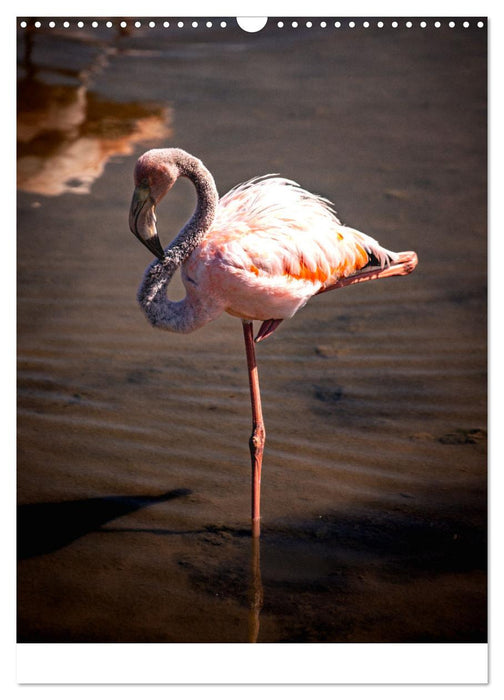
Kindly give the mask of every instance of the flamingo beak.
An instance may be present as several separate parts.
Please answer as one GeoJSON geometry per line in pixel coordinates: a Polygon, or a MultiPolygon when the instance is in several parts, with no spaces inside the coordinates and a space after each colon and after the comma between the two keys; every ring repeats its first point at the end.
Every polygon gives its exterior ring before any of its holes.
{"type": "Polygon", "coordinates": [[[150,191],[148,185],[142,183],[135,188],[130,208],[129,217],[129,226],[131,231],[148,249],[151,253],[161,260],[164,259],[165,255],[158,236],[156,228],[155,203],[150,191]]]}

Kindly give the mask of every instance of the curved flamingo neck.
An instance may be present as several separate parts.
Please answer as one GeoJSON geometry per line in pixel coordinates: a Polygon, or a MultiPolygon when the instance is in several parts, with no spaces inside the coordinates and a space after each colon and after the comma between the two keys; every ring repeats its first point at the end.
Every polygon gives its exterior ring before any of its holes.
{"type": "Polygon", "coordinates": [[[212,224],[214,219],[218,202],[218,195],[213,176],[200,160],[180,149],[166,149],[168,156],[176,166],[180,177],[185,177],[191,180],[195,187],[197,196],[197,202],[195,210],[191,218],[176,237],[166,252],[181,248],[182,257],[181,262],[185,260],[190,253],[199,243],[202,237],[212,224]],[[186,249],[190,247],[189,253],[185,255],[186,249]]]}
{"type": "Polygon", "coordinates": [[[170,301],[167,296],[167,288],[175,272],[191,254],[213,222],[218,202],[218,194],[213,177],[200,160],[179,149],[164,149],[159,151],[159,157],[168,159],[177,168],[179,177],[186,177],[193,182],[197,195],[197,205],[192,216],[166,250],[164,259],[155,261],[147,268],[137,296],[140,305],[152,325],[177,332],[189,332],[205,324],[216,315],[210,308],[211,304],[207,303],[193,294],[178,302],[170,301]]]}

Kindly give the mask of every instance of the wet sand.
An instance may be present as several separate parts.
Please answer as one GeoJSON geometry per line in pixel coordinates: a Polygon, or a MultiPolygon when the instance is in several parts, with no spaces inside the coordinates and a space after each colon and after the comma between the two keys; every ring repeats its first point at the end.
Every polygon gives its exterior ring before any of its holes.
{"type": "MultiPolygon", "coordinates": [[[[41,103],[22,107],[24,162],[18,200],[18,481],[19,507],[18,639],[26,642],[483,642],[486,633],[486,30],[392,31],[265,31],[251,37],[230,27],[225,31],[188,30],[178,35],[147,29],[123,36],[85,30],[35,35],[28,49],[20,34],[20,79],[39,82],[41,103]],[[249,396],[240,322],[226,315],[191,336],[168,335],[149,327],[137,306],[135,292],[149,257],[127,229],[134,162],[147,146],[178,145],[202,158],[215,177],[220,193],[255,175],[275,171],[332,200],[343,221],[370,234],[392,250],[417,250],[421,262],[413,275],[348,288],[318,297],[257,348],[267,434],[263,471],[261,549],[254,553],[249,532],[249,396]]],[[[179,183],[158,209],[158,229],[165,245],[193,211],[194,195],[188,183],[179,183]]]]}

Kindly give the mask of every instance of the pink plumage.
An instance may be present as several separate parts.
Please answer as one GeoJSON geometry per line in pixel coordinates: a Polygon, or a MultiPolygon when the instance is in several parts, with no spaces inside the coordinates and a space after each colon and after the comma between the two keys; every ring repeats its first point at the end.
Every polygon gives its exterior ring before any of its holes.
{"type": "Polygon", "coordinates": [[[371,259],[382,269],[397,259],[397,254],[387,250],[371,237],[354,229],[341,225],[329,201],[306,191],[293,181],[268,175],[238,185],[220,199],[212,226],[205,233],[201,241],[182,266],[183,283],[190,290],[195,283],[205,293],[221,299],[225,311],[234,316],[251,320],[285,319],[291,317],[313,296],[343,278],[347,278],[367,265],[371,259]]]}

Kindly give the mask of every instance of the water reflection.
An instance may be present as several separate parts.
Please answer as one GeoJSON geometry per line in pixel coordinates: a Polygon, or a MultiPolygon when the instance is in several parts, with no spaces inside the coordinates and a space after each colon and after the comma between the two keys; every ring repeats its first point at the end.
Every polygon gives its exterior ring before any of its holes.
{"type": "Polygon", "coordinates": [[[17,184],[19,189],[52,197],[67,192],[87,194],[95,180],[100,177],[111,156],[131,154],[135,144],[141,142],[154,144],[172,135],[170,107],[158,103],[118,102],[101,97],[90,89],[94,75],[106,69],[109,57],[116,50],[105,44],[92,54],[83,50],[83,42],[73,41],[72,50],[79,55],[75,65],[69,67],[38,65],[34,59],[34,33],[27,31],[25,37],[24,49],[20,63],[20,77],[18,86],[17,140],[18,144],[17,167],[17,184]]]}
{"type": "MultiPolygon", "coordinates": [[[[164,570],[174,594],[184,576],[188,576],[191,590],[204,592],[209,605],[207,609],[207,616],[214,635],[222,610],[219,604],[223,601],[239,605],[241,612],[245,607],[247,611],[246,617],[240,613],[240,626],[239,641],[246,639],[251,644],[259,641],[260,621],[264,600],[260,556],[261,538],[251,537],[248,530],[212,525],[208,525],[198,529],[129,527],[122,525],[101,525],[99,532],[107,534],[119,534],[132,533],[165,537],[190,536],[185,542],[183,553],[177,556],[177,575],[166,574],[170,566],[169,560],[164,565],[164,570]],[[215,556],[216,547],[219,551],[219,556],[215,556]]],[[[200,639],[190,637],[191,630],[187,627],[183,641],[228,641],[211,637],[200,639]]],[[[185,489],[179,489],[167,494],[173,497],[191,492],[185,489]]]]}
{"type": "Polygon", "coordinates": [[[255,644],[258,640],[260,626],[260,614],[262,609],[264,597],[262,582],[260,563],[260,537],[252,537],[251,544],[251,579],[249,593],[250,606],[249,613],[249,634],[248,641],[255,644]]]}

